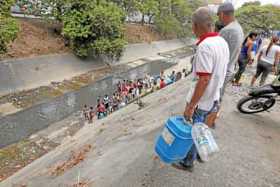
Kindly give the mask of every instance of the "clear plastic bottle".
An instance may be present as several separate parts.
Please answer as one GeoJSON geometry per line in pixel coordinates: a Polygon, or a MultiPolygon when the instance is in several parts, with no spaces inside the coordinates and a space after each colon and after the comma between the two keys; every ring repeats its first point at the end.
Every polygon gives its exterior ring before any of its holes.
{"type": "Polygon", "coordinates": [[[192,130],[192,137],[198,152],[201,159],[206,162],[208,161],[210,156],[219,151],[219,149],[216,143],[208,126],[202,123],[197,123],[193,125],[192,130]]]}
{"type": "Polygon", "coordinates": [[[205,133],[205,128],[204,124],[198,123],[197,123],[193,125],[192,130],[192,137],[198,152],[200,157],[203,161],[208,161],[209,159],[209,143],[205,133]]]}
{"type": "Polygon", "coordinates": [[[210,155],[212,155],[220,150],[219,149],[219,148],[212,134],[210,129],[208,128],[206,131],[206,135],[209,143],[210,153],[210,155]]]}

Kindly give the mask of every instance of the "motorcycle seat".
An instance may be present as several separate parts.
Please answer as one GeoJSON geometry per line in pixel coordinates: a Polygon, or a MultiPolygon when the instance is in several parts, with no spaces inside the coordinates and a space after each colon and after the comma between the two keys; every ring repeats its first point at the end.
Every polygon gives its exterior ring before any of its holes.
{"type": "MultiPolygon", "coordinates": [[[[277,89],[276,89],[271,85],[267,85],[263,86],[259,88],[257,88],[251,91],[250,94],[250,95],[255,96],[263,94],[266,94],[277,93],[277,89]]],[[[280,87],[278,88],[279,90],[280,88],[280,87]]]]}

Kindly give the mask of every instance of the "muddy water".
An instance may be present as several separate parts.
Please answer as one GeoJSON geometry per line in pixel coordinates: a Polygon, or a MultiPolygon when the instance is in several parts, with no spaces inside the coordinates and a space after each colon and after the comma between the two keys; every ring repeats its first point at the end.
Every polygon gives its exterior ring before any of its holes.
{"type": "Polygon", "coordinates": [[[25,110],[9,115],[0,118],[0,148],[16,142],[33,134],[47,127],[51,124],[61,120],[75,112],[81,109],[84,104],[92,105],[96,105],[96,100],[98,96],[102,96],[105,94],[112,94],[116,87],[117,81],[124,79],[130,79],[142,78],[146,73],[153,75],[159,74],[160,71],[171,67],[176,64],[168,62],[165,60],[155,60],[157,61],[148,62],[138,66],[125,71],[119,71],[98,81],[80,89],[80,90],[67,93],[62,96],[52,99],[47,102],[40,104],[34,106],[25,110]]]}

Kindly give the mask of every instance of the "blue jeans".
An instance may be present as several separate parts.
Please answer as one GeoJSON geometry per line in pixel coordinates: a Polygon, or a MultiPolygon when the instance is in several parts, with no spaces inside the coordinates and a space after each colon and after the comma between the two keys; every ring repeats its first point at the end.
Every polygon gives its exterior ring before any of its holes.
{"type": "MultiPolygon", "coordinates": [[[[187,155],[182,161],[182,163],[186,166],[192,166],[194,161],[197,159],[198,152],[197,151],[195,144],[193,144],[190,150],[187,155]]],[[[207,117],[207,115],[211,112],[209,111],[205,111],[200,109],[196,109],[192,118],[193,122],[193,124],[198,123],[204,123],[207,117]]]]}

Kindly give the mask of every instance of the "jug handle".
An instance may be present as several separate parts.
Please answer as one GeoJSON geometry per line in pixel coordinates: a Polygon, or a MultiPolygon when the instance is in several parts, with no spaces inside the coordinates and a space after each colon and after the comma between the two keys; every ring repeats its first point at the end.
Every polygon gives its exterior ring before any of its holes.
{"type": "Polygon", "coordinates": [[[184,122],[186,122],[186,124],[191,124],[192,125],[193,124],[193,120],[185,117],[184,115],[183,118],[184,122]]]}
{"type": "Polygon", "coordinates": [[[192,119],[186,119],[185,116],[177,116],[176,119],[177,120],[183,121],[185,123],[183,124],[189,125],[187,124],[192,124],[192,119]]]}

